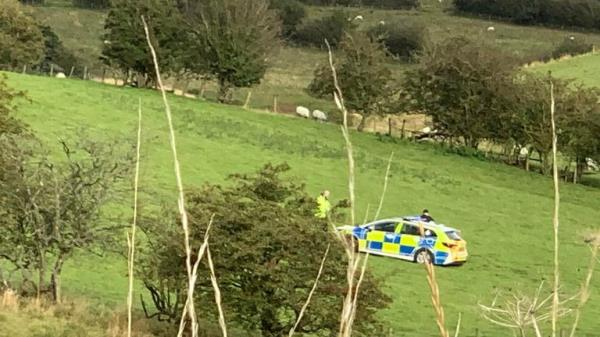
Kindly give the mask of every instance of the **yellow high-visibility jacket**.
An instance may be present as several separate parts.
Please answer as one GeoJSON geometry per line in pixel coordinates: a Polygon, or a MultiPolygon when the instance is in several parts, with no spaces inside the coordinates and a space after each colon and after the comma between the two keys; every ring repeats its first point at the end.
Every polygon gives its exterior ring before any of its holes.
{"type": "Polygon", "coordinates": [[[317,209],[315,213],[315,216],[319,218],[326,218],[331,209],[331,205],[328,199],[326,198],[322,195],[320,195],[317,199],[317,209]]]}

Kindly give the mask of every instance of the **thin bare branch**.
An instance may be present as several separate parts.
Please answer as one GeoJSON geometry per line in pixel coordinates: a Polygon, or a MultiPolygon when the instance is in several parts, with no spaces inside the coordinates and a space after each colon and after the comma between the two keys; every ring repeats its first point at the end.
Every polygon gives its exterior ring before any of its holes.
{"type": "Polygon", "coordinates": [[[322,274],[324,267],[330,248],[330,243],[328,245],[321,261],[320,267],[316,278],[306,301],[302,307],[295,323],[291,330],[289,332],[288,336],[291,337],[293,336],[302,319],[307,308],[311,301],[313,295],[317,288],[318,282],[322,274]]]}
{"type": "Polygon", "coordinates": [[[215,270],[213,262],[210,251],[209,245],[207,245],[206,256],[207,254],[208,264],[211,274],[211,283],[214,291],[215,297],[215,302],[218,310],[219,316],[219,320],[218,318],[219,323],[222,333],[223,337],[227,337],[227,330],[223,308],[222,309],[221,293],[216,276],[215,270]]]}
{"type": "Polygon", "coordinates": [[[575,315],[573,324],[571,330],[570,337],[575,337],[576,332],[579,322],[582,308],[583,308],[589,299],[589,295],[591,282],[596,265],[597,261],[596,261],[600,247],[597,243],[592,245],[591,250],[591,254],[589,263],[588,267],[588,271],[584,283],[580,292],[580,297],[578,305],[575,311],[575,315]]]}
{"type": "Polygon", "coordinates": [[[554,212],[553,219],[554,241],[554,281],[553,290],[552,313],[552,337],[556,337],[558,313],[559,307],[559,297],[558,290],[560,286],[559,253],[559,213],[560,203],[559,182],[557,156],[557,138],[555,118],[555,108],[554,85],[551,81],[550,86],[551,106],[552,144],[553,166],[554,194],[554,212]]]}
{"type": "Polygon", "coordinates": [[[128,312],[128,319],[127,336],[131,337],[132,329],[132,316],[133,294],[134,273],[135,255],[135,245],[137,221],[138,205],[138,192],[139,182],[140,160],[141,137],[142,131],[142,102],[140,97],[139,101],[138,112],[138,126],[136,152],[136,160],[134,182],[134,196],[133,217],[130,234],[127,236],[128,240],[129,253],[128,260],[128,273],[129,275],[127,304],[128,312]]]}
{"type": "Polygon", "coordinates": [[[375,215],[374,220],[378,219],[383,206],[385,194],[386,194],[388,183],[390,170],[394,152],[392,152],[388,160],[388,163],[384,180],[384,183],[379,205],[377,211],[375,215]]]}
{"type": "MultiPolygon", "coordinates": [[[[163,83],[156,53],[150,37],[149,29],[144,17],[141,16],[148,46],[152,55],[158,85],[161,92],[163,101],[165,108],[165,112],[169,128],[170,142],[173,157],[174,167],[179,196],[178,199],[178,208],[181,218],[181,222],[184,233],[184,241],[186,256],[186,266],[188,277],[188,286],[186,307],[191,323],[192,337],[197,337],[197,321],[194,302],[193,298],[194,290],[192,279],[192,271],[191,252],[189,227],[187,213],[185,207],[185,196],[183,188],[182,178],[179,161],[177,153],[176,138],[172,120],[171,110],[163,83]]],[[[180,329],[179,337],[182,335],[182,325],[180,329]]]]}
{"type": "Polygon", "coordinates": [[[459,312],[459,314],[457,324],[455,331],[454,337],[459,337],[460,333],[461,323],[462,317],[462,313],[459,312]]]}

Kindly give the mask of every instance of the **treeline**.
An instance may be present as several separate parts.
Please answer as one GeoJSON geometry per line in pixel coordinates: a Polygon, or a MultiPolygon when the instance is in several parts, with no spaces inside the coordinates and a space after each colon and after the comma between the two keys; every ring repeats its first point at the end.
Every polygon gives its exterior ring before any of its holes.
{"type": "Polygon", "coordinates": [[[493,1],[487,0],[454,0],[456,9],[463,12],[478,14],[507,19],[513,22],[523,24],[539,24],[557,26],[581,27],[588,29],[600,29],[600,1],[596,0],[497,0],[493,1]]]}
{"type": "Polygon", "coordinates": [[[361,6],[377,8],[392,9],[404,9],[417,8],[420,4],[420,0],[299,0],[302,2],[309,5],[324,6],[361,6]]]}

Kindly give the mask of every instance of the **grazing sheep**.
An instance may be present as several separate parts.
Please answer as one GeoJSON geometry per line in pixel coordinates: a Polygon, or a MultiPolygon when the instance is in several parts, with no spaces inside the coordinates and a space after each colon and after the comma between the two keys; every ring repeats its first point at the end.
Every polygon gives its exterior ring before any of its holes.
{"type": "Polygon", "coordinates": [[[67,78],[66,77],[66,75],[62,72],[58,72],[55,77],[61,79],[67,78]]]}
{"type": "Polygon", "coordinates": [[[354,19],[354,20],[358,20],[362,21],[364,19],[362,15],[357,15],[354,19]]]}
{"type": "Polygon", "coordinates": [[[319,110],[315,110],[312,112],[312,116],[316,119],[320,121],[327,121],[327,114],[324,112],[319,110]]]}
{"type": "Polygon", "coordinates": [[[571,41],[575,40],[575,37],[574,36],[570,36],[569,38],[571,41]]]}
{"type": "Polygon", "coordinates": [[[592,171],[598,171],[600,170],[600,166],[594,160],[590,158],[586,158],[586,164],[588,169],[592,171]]]}
{"type": "Polygon", "coordinates": [[[384,20],[382,20],[378,23],[381,25],[385,25],[386,24],[384,20]]]}
{"type": "Polygon", "coordinates": [[[495,31],[495,27],[493,26],[489,26],[487,29],[488,32],[493,32],[495,31]]]}
{"type": "Polygon", "coordinates": [[[422,133],[427,134],[432,132],[432,131],[431,127],[426,127],[422,129],[421,132],[422,133]]]}
{"type": "Polygon", "coordinates": [[[299,105],[296,109],[296,114],[302,117],[309,118],[311,117],[310,112],[310,111],[308,108],[300,106],[299,105]]]}

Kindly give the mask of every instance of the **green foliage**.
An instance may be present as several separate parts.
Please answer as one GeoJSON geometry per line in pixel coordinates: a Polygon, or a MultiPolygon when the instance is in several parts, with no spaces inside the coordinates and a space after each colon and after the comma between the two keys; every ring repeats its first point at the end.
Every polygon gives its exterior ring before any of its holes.
{"type": "Polygon", "coordinates": [[[0,74],[0,137],[1,139],[4,135],[19,134],[24,131],[24,125],[18,120],[11,115],[14,111],[13,101],[16,97],[24,95],[21,93],[17,93],[10,89],[6,83],[6,77],[4,74],[0,74]]]}
{"type": "Polygon", "coordinates": [[[41,59],[43,55],[44,49],[43,37],[34,20],[17,0],[3,0],[0,4],[0,69],[16,69],[25,65],[30,65],[37,64],[41,59]]]}
{"type": "Polygon", "coordinates": [[[580,39],[573,37],[568,37],[563,40],[560,44],[556,46],[552,53],[552,58],[557,59],[566,55],[572,56],[589,53],[593,51],[593,44],[589,43],[584,39],[580,39]]]}
{"type": "Polygon", "coordinates": [[[384,45],[388,52],[397,58],[405,62],[414,61],[415,55],[423,51],[428,41],[427,31],[424,25],[400,21],[395,21],[389,23],[381,24],[372,27],[368,32],[369,36],[373,39],[380,41],[384,45]]]}
{"type": "Polygon", "coordinates": [[[14,279],[0,280],[11,287],[20,288],[23,293],[40,295],[49,292],[55,301],[61,301],[61,277],[64,264],[79,249],[91,251],[100,247],[107,248],[121,225],[107,217],[101,217],[101,208],[114,198],[114,185],[128,174],[131,167],[130,155],[126,155],[129,149],[123,149],[123,145],[116,142],[105,144],[88,140],[78,143],[75,150],[66,142],[61,142],[64,162],[51,160],[37,141],[20,137],[5,137],[0,139],[0,145],[3,150],[0,154],[0,214],[0,236],[4,237],[0,244],[0,261],[9,264],[22,275],[22,280],[16,284],[14,279]]]}
{"type": "MultiPolygon", "coordinates": [[[[394,94],[391,72],[386,65],[386,52],[381,44],[372,40],[362,32],[346,37],[339,49],[341,56],[334,62],[340,86],[343,93],[346,106],[350,109],[364,115],[385,113],[390,106],[390,101],[394,94]]],[[[313,96],[331,98],[334,91],[334,82],[329,62],[315,70],[315,77],[307,89],[313,96]]]]}
{"type": "Polygon", "coordinates": [[[75,7],[85,8],[90,9],[105,9],[110,7],[111,5],[112,0],[72,0],[75,7]]]}
{"type": "Polygon", "coordinates": [[[206,0],[208,1],[193,4],[185,9],[186,18],[191,26],[191,30],[194,34],[192,44],[186,47],[189,57],[188,61],[195,66],[194,73],[210,75],[218,81],[219,87],[219,101],[224,102],[230,101],[231,88],[248,87],[260,83],[269,65],[269,58],[279,45],[278,41],[281,25],[276,11],[269,9],[267,0],[206,0]]]}
{"type": "Polygon", "coordinates": [[[327,40],[332,47],[336,47],[344,38],[345,34],[352,32],[356,27],[354,23],[349,19],[345,11],[337,10],[329,15],[321,18],[312,20],[305,23],[299,28],[295,36],[294,41],[301,45],[310,46],[321,48],[325,48],[325,40],[327,40]]]}
{"type": "Polygon", "coordinates": [[[422,111],[432,117],[435,128],[445,133],[451,138],[462,139],[467,146],[476,148],[482,140],[501,138],[505,131],[501,122],[502,114],[509,103],[504,94],[511,90],[515,67],[509,57],[497,49],[459,37],[441,44],[435,45],[428,49],[420,59],[419,65],[416,69],[408,71],[403,86],[406,95],[405,99],[411,104],[411,108],[422,111]]]}
{"type": "Polygon", "coordinates": [[[19,0],[22,4],[29,5],[43,5],[45,4],[45,0],[19,0]]]}
{"type": "Polygon", "coordinates": [[[282,35],[287,38],[292,37],[296,32],[297,28],[302,21],[306,16],[306,10],[301,2],[294,0],[270,0],[270,8],[275,9],[279,14],[281,20],[282,28],[282,35]]]}
{"type": "Polygon", "coordinates": [[[188,35],[184,29],[179,12],[172,4],[171,0],[116,0],[105,21],[105,33],[103,37],[104,44],[101,58],[105,64],[120,69],[124,74],[138,75],[136,80],[138,86],[147,86],[155,83],[156,76],[152,59],[146,39],[141,16],[144,16],[151,32],[153,43],[157,53],[161,70],[167,74],[179,71],[183,68],[183,54],[189,46],[188,35]]]}
{"type": "MultiPolygon", "coordinates": [[[[268,164],[255,174],[239,174],[231,176],[232,183],[227,186],[208,185],[187,194],[187,209],[190,215],[194,247],[200,246],[210,219],[214,215],[210,236],[210,248],[229,321],[240,325],[249,331],[260,331],[262,336],[284,336],[294,324],[311,288],[325,250],[330,246],[330,252],[318,287],[311,304],[298,329],[301,333],[332,336],[338,327],[342,301],[346,287],[346,255],[341,244],[331,232],[327,221],[313,217],[316,201],[305,192],[304,187],[282,176],[290,168],[286,165],[275,166],[268,164]]],[[[144,281],[147,287],[156,289],[168,283],[185,290],[185,256],[181,240],[182,233],[175,214],[168,220],[158,219],[149,223],[150,248],[143,257],[144,281]]],[[[371,274],[367,273],[361,287],[359,298],[360,308],[357,313],[355,332],[356,336],[375,336],[383,333],[375,317],[377,310],[385,307],[388,300],[371,274]]],[[[215,316],[211,284],[208,269],[204,266],[198,271],[197,302],[203,309],[203,315],[210,313],[215,316]]],[[[184,297],[178,302],[183,304],[184,297]]]]}
{"type": "Polygon", "coordinates": [[[310,5],[325,6],[366,6],[375,8],[392,9],[410,9],[419,7],[421,1],[417,0],[300,0],[303,2],[310,5]]]}
{"type": "Polygon", "coordinates": [[[45,47],[44,58],[39,66],[41,71],[48,74],[51,65],[54,65],[54,72],[63,71],[61,72],[69,71],[71,67],[78,67],[78,61],[74,55],[68,50],[64,46],[57,35],[52,30],[49,26],[40,26],[40,29],[44,37],[44,43],[45,47]]]}
{"type": "Polygon", "coordinates": [[[495,1],[481,0],[454,0],[454,4],[459,11],[493,16],[507,19],[514,22],[524,24],[545,24],[564,27],[564,26],[579,27],[591,29],[600,29],[600,2],[592,0],[502,0],[495,1]]]}

